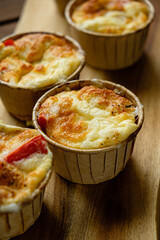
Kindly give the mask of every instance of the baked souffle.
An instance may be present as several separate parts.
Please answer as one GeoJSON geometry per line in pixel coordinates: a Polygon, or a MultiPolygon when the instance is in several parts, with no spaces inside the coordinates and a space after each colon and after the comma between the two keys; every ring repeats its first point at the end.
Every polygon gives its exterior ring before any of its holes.
{"type": "Polygon", "coordinates": [[[10,39],[0,43],[0,80],[21,88],[41,88],[52,85],[63,80],[72,75],[84,60],[84,54],[70,41],[67,38],[56,35],[41,33],[36,33],[32,34],[27,34],[21,37],[16,40],[10,39]]]}
{"type": "Polygon", "coordinates": [[[101,88],[94,86],[86,86],[78,90],[67,90],[50,97],[43,102],[38,112],[38,122],[41,128],[47,135],[50,138],[56,142],[68,147],[82,149],[93,149],[106,147],[115,145],[120,143],[127,139],[138,127],[136,122],[137,112],[136,108],[130,100],[120,95],[115,91],[105,88],[101,88]]]}
{"type": "Polygon", "coordinates": [[[17,204],[25,202],[28,199],[33,198],[37,194],[41,184],[45,179],[52,166],[52,154],[48,147],[46,140],[39,133],[37,130],[20,128],[0,123],[0,210],[2,210],[6,205],[11,204],[17,204]]]}
{"type": "Polygon", "coordinates": [[[79,28],[97,32],[107,34],[127,34],[142,28],[146,25],[148,18],[149,14],[149,10],[147,5],[143,1],[129,0],[88,0],[84,1],[75,8],[72,14],[72,19],[76,24],[79,28]]]}

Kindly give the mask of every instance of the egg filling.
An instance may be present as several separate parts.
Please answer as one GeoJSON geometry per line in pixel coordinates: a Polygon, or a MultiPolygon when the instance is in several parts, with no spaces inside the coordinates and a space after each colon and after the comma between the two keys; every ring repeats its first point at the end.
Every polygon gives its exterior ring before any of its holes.
{"type": "Polygon", "coordinates": [[[23,88],[39,88],[48,86],[58,82],[60,82],[70,76],[77,69],[81,62],[83,57],[81,52],[70,42],[64,38],[51,35],[47,34],[28,34],[14,41],[11,39],[9,39],[0,44],[0,79],[13,85],[23,88]]]}
{"type": "Polygon", "coordinates": [[[132,32],[144,27],[148,19],[149,14],[149,10],[146,4],[140,1],[128,0],[87,0],[75,8],[72,14],[72,19],[81,29],[85,29],[97,32],[109,34],[124,34],[132,32]]]}
{"type": "Polygon", "coordinates": [[[58,143],[72,148],[85,149],[93,149],[111,146],[122,142],[128,138],[138,127],[136,123],[136,108],[132,102],[126,98],[121,96],[114,91],[107,89],[103,89],[92,86],[86,86],[79,90],[65,91],[50,97],[44,101],[39,110],[38,115],[38,121],[41,128],[51,139],[58,143]]]}
{"type": "Polygon", "coordinates": [[[52,165],[52,154],[47,145],[45,139],[41,136],[37,130],[29,129],[25,129],[11,126],[0,123],[0,206],[7,204],[23,202],[35,192],[45,178],[52,165]]]}

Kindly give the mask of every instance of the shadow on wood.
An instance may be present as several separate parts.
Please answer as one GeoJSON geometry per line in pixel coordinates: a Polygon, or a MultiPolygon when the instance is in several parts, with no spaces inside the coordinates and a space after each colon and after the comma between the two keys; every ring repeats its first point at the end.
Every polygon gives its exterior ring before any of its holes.
{"type": "Polygon", "coordinates": [[[156,217],[156,221],[157,235],[157,240],[160,240],[160,183],[159,181],[159,186],[157,196],[157,202],[156,217]]]}

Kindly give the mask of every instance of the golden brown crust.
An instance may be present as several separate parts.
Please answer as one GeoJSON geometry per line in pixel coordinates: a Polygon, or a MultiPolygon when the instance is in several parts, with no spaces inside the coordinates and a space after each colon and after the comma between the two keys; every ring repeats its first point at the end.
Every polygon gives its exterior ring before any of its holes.
{"type": "Polygon", "coordinates": [[[30,34],[28,35],[23,37],[15,41],[15,44],[18,51],[18,54],[20,58],[24,58],[26,61],[31,63],[32,62],[37,61],[41,59],[45,51],[48,49],[52,50],[53,47],[55,50],[56,51],[52,51],[53,55],[55,54],[55,56],[60,56],[62,53],[63,55],[62,50],[68,51],[68,54],[70,54],[70,51],[73,51],[74,47],[72,44],[65,40],[66,39],[56,37],[56,36],[44,34],[30,34]]]}
{"type": "Polygon", "coordinates": [[[17,190],[26,187],[26,178],[23,172],[18,169],[17,167],[8,163],[5,160],[1,160],[4,158],[5,154],[2,154],[4,150],[4,153],[8,150],[9,152],[13,150],[29,139],[38,134],[37,131],[26,129],[28,130],[23,131],[19,130],[12,132],[8,132],[0,131],[0,151],[1,155],[0,166],[0,204],[5,203],[5,199],[8,198],[15,197],[17,190]]]}
{"type": "Polygon", "coordinates": [[[131,101],[117,94],[113,91],[108,89],[103,89],[97,88],[93,86],[88,86],[83,88],[79,91],[79,92],[77,96],[80,99],[85,99],[86,101],[90,101],[91,99],[96,98],[97,100],[97,106],[100,108],[105,109],[109,109],[111,114],[114,115],[114,116],[124,112],[131,112],[135,111],[135,108],[131,101]]]}
{"type": "Polygon", "coordinates": [[[132,0],[117,0],[113,1],[103,0],[90,0],[85,2],[82,9],[86,13],[86,17],[87,19],[87,14],[92,15],[92,17],[94,17],[99,15],[103,15],[106,11],[107,10],[124,10],[124,4],[131,1],[132,0]]]}
{"type": "Polygon", "coordinates": [[[48,122],[47,123],[46,132],[49,137],[53,139],[57,142],[61,143],[67,141],[72,141],[76,142],[81,141],[83,140],[87,133],[87,124],[82,121],[78,119],[78,115],[76,113],[72,113],[67,116],[63,116],[55,118],[49,118],[48,122]]]}
{"type": "Polygon", "coordinates": [[[5,186],[12,187],[18,189],[23,187],[24,185],[24,174],[15,167],[10,164],[8,164],[8,163],[4,161],[0,161],[0,185],[7,185],[5,186]]]}
{"type": "Polygon", "coordinates": [[[0,161],[0,204],[5,203],[5,199],[10,198],[11,198],[15,197],[16,193],[17,190],[20,189],[24,188],[26,185],[25,181],[25,177],[23,173],[14,166],[11,165],[4,161],[0,161]]]}
{"type": "Polygon", "coordinates": [[[0,152],[1,153],[5,147],[5,150],[11,151],[22,144],[23,143],[27,142],[30,139],[39,134],[38,133],[36,130],[32,130],[28,129],[27,130],[21,131],[8,132],[6,133],[0,130],[0,144],[4,146],[1,147],[3,147],[0,152]]]}
{"type": "Polygon", "coordinates": [[[51,169],[52,155],[47,146],[46,142],[37,130],[31,129],[26,129],[7,126],[0,124],[0,205],[19,202],[25,200],[25,198],[30,196],[34,192],[46,175],[48,170],[51,169]]]}
{"type": "Polygon", "coordinates": [[[117,34],[130,32],[136,29],[142,28],[148,18],[148,10],[147,6],[143,2],[135,0],[88,0],[83,2],[73,11],[72,17],[73,21],[79,25],[82,28],[94,31],[111,34],[117,34]]]}
{"type": "Polygon", "coordinates": [[[21,87],[30,86],[30,87],[37,86],[42,87],[53,83],[57,81],[57,77],[59,79],[67,77],[73,73],[80,63],[80,57],[78,53],[78,49],[70,42],[65,38],[47,34],[40,34],[28,34],[14,41],[14,44],[11,46],[5,46],[5,42],[0,44],[0,80],[14,84],[15,84],[21,87]],[[68,65],[65,69],[61,66],[64,59],[68,65]],[[58,72],[56,76],[57,67],[62,72],[60,76],[58,72]],[[2,54],[2,52],[6,52],[6,54],[2,54]],[[68,57],[71,60],[67,61],[68,57]],[[12,49],[9,51],[10,47],[12,49]]]}
{"type": "MultiPolygon", "coordinates": [[[[120,130],[116,130],[119,123],[128,119],[130,119],[128,125],[133,123],[133,127],[131,131],[138,126],[134,125],[135,121],[135,107],[131,101],[117,94],[113,91],[108,89],[104,89],[98,88],[94,86],[85,86],[81,90],[75,91],[63,92],[54,96],[49,97],[40,107],[38,119],[41,127],[46,133],[49,137],[55,141],[64,145],[71,146],[78,144],[78,146],[88,141],[89,138],[91,142],[95,140],[98,141],[98,136],[103,129],[103,125],[106,130],[110,132],[103,136],[99,136],[104,139],[101,141],[103,146],[108,145],[114,140],[115,144],[119,142],[123,133],[120,125],[120,130]],[[93,131],[96,131],[94,136],[93,131]],[[106,123],[109,124],[107,127],[106,123]],[[112,128],[110,131],[110,126],[112,128]]],[[[126,122],[124,124],[126,127],[126,122]]]]}

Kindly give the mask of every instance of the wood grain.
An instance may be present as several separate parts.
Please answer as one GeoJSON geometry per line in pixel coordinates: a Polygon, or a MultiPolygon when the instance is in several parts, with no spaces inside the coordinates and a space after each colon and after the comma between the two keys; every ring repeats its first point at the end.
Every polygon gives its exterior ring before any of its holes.
{"type": "Polygon", "coordinates": [[[7,35],[12,33],[14,30],[16,26],[17,22],[15,19],[14,21],[12,21],[8,23],[9,22],[2,24],[0,24],[0,38],[2,38],[7,35]]]}
{"type": "Polygon", "coordinates": [[[1,22],[10,21],[14,19],[17,19],[19,16],[23,6],[25,0],[0,0],[0,24],[1,22]]]}
{"type": "MultiPolygon", "coordinates": [[[[160,176],[160,101],[160,50],[159,46],[160,40],[160,7],[159,0],[152,0],[156,10],[156,17],[151,27],[144,54],[140,61],[133,66],[124,70],[113,72],[94,69],[89,66],[85,67],[81,74],[80,78],[97,78],[106,79],[124,85],[138,95],[145,108],[145,119],[143,127],[137,138],[132,158],[127,164],[126,169],[114,179],[104,183],[92,186],[85,186],[68,182],[57,175],[53,171],[45,196],[45,200],[40,218],[37,221],[26,233],[13,239],[18,240],[26,240],[30,239],[39,240],[44,239],[49,240],[53,239],[60,240],[137,240],[153,240],[160,239],[159,235],[160,231],[159,219],[160,213],[160,192],[159,188],[160,176]]],[[[57,12],[57,8],[52,0],[27,0],[22,17],[16,29],[16,32],[35,30],[58,31],[67,33],[68,29],[65,21],[61,15],[57,12]]],[[[9,123],[21,124],[9,116],[0,102],[0,118],[9,123]]]]}

